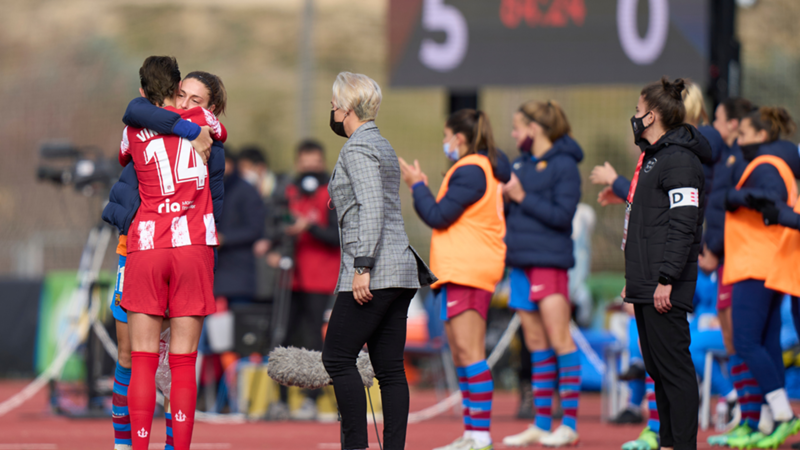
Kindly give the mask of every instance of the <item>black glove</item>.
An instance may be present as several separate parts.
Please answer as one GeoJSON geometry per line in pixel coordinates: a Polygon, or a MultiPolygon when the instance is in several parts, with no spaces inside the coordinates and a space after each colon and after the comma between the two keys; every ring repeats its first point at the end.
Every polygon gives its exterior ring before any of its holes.
{"type": "Polygon", "coordinates": [[[774,201],[769,199],[763,198],[756,198],[751,195],[747,195],[745,199],[749,208],[753,209],[759,212],[763,212],[764,209],[768,207],[775,207],[774,201]]]}
{"type": "Polygon", "coordinates": [[[779,216],[780,210],[773,202],[771,202],[759,210],[763,216],[764,224],[768,226],[773,225],[777,225],[779,220],[779,216]]]}

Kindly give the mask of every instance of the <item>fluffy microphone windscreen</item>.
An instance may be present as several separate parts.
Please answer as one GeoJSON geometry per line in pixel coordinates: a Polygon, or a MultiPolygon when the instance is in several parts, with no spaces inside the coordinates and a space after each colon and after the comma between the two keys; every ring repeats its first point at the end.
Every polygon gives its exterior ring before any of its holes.
{"type": "MultiPolygon", "coordinates": [[[[308,389],[318,389],[331,384],[332,381],[325,369],[321,357],[321,352],[292,347],[278,347],[270,352],[267,367],[268,375],[280,384],[288,386],[295,386],[308,389]]],[[[374,371],[367,353],[360,353],[356,364],[362,379],[363,384],[368,387],[373,386],[374,371]]]]}

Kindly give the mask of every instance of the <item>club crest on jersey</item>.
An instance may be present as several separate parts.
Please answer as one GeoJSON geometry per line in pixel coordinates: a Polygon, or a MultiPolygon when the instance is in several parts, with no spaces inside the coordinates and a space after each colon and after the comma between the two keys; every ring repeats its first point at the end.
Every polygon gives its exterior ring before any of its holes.
{"type": "Polygon", "coordinates": [[[164,203],[158,205],[158,214],[173,212],[181,212],[181,206],[179,202],[174,202],[170,203],[170,200],[167,198],[164,203]]]}
{"type": "Polygon", "coordinates": [[[650,161],[649,159],[644,169],[644,172],[647,173],[651,171],[654,167],[657,162],[657,160],[656,158],[652,158],[650,161]]]}
{"type": "Polygon", "coordinates": [[[183,422],[186,420],[186,416],[180,409],[177,414],[174,417],[175,420],[179,422],[183,422]]]}
{"type": "Polygon", "coordinates": [[[537,171],[540,172],[546,169],[548,164],[547,165],[547,161],[546,161],[542,160],[544,161],[539,161],[535,166],[537,171]]]}
{"type": "Polygon", "coordinates": [[[730,167],[735,163],[736,159],[735,155],[730,155],[727,160],[726,163],[726,167],[730,167]]]}
{"type": "Polygon", "coordinates": [[[137,435],[141,438],[145,438],[147,437],[149,433],[143,428],[137,432],[137,435]]]}
{"type": "Polygon", "coordinates": [[[149,129],[143,129],[138,133],[135,136],[143,142],[145,142],[149,139],[159,134],[159,133],[149,129]]]}

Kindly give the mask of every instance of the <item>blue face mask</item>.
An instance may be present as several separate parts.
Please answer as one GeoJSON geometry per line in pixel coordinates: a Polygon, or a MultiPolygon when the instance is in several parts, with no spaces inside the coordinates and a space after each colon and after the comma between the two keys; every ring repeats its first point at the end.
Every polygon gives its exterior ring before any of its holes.
{"type": "Polygon", "coordinates": [[[451,146],[449,142],[448,142],[443,145],[443,150],[445,154],[450,160],[454,161],[458,161],[459,157],[458,148],[451,148],[451,146]]]}

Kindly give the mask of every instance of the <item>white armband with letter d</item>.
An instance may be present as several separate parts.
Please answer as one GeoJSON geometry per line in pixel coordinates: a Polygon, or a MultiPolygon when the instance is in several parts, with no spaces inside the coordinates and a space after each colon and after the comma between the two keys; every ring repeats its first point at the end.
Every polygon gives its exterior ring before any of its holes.
{"type": "Polygon", "coordinates": [[[680,207],[688,206],[699,207],[699,191],[695,188],[688,187],[686,188],[678,188],[670,190],[668,193],[670,200],[670,209],[680,207]]]}

